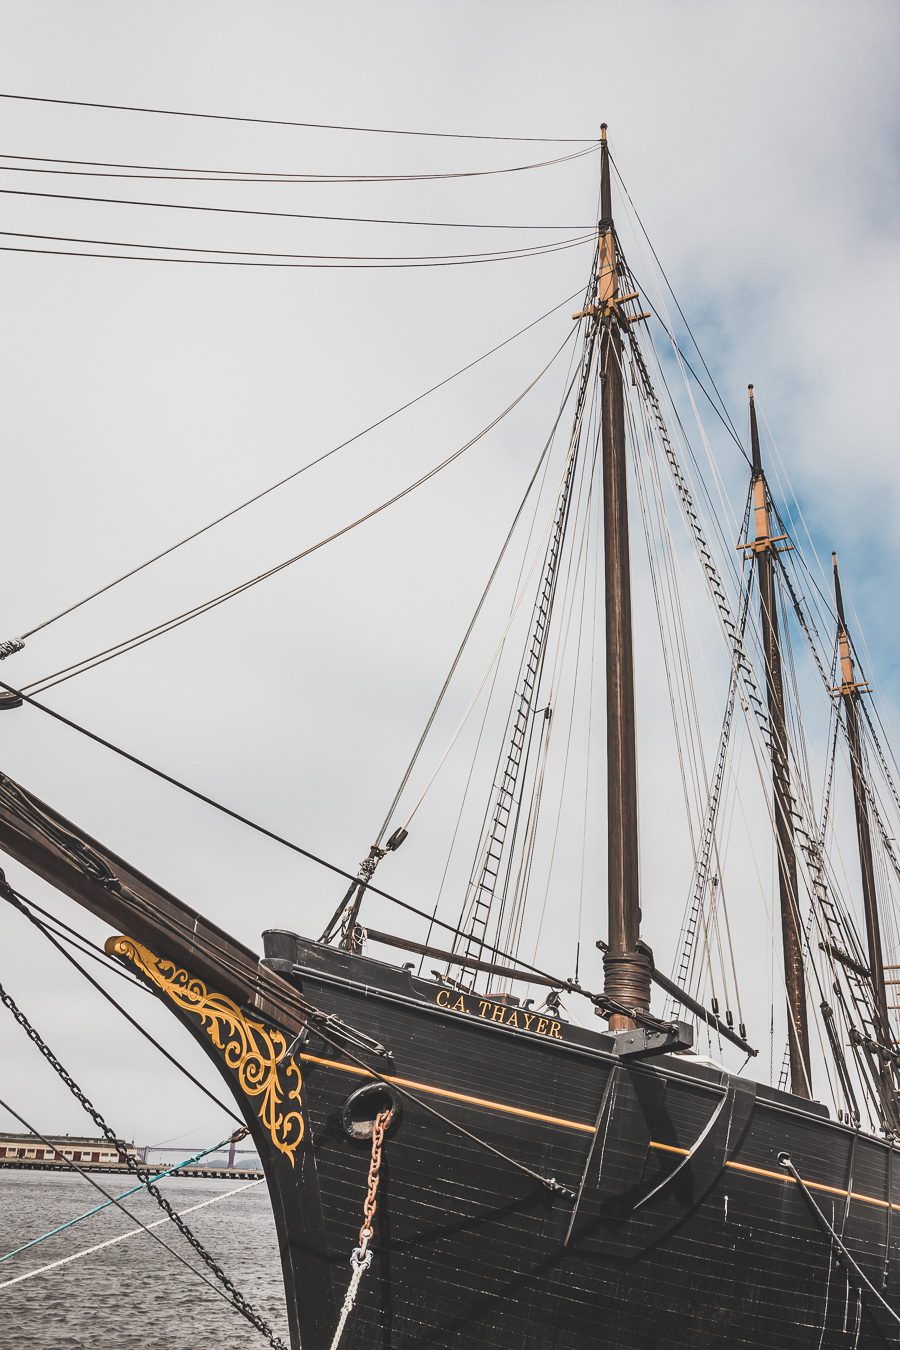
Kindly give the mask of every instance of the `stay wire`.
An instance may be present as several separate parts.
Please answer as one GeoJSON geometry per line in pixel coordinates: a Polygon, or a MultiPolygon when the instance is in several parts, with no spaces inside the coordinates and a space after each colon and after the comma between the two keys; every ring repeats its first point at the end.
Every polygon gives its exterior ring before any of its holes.
{"type": "Polygon", "coordinates": [[[102,959],[110,973],[116,973],[124,978],[135,987],[147,993],[151,992],[145,985],[122,969],[120,965],[107,956],[103,948],[93,942],[77,929],[66,923],[30,898],[26,898],[16,891],[19,899],[24,901],[50,924],[56,936],[75,945],[74,938],[86,945],[82,949],[82,954],[87,955],[89,948],[102,959]]]}
{"type": "MultiPolygon", "coordinates": [[[[629,266],[628,270],[636,287],[640,289],[642,302],[648,305],[661,327],[666,337],[691,375],[712,409],[746,461],[748,465],[752,465],[752,461],[739,437],[733,429],[729,418],[726,420],[704,383],[698,375],[675,336],[642,285],[629,266]]],[[[667,392],[672,398],[666,381],[665,380],[667,392]]]]}
{"type": "MultiPolygon", "coordinates": [[[[187,784],[69,718],[29,695],[0,680],[0,689],[21,698],[23,702],[135,766],[229,818],[348,881],[358,882],[357,875],[333,863],[187,784]]],[[[369,882],[367,889],[371,893],[455,936],[465,937],[459,929],[369,882]]],[[[569,981],[560,981],[541,968],[533,966],[520,959],[517,963],[522,969],[568,989],[569,981]]],[[[513,957],[499,947],[486,945],[485,950],[502,960],[513,961],[513,957]]],[[[588,989],[572,990],[590,998],[598,997],[588,989]]],[[[4,778],[0,774],[0,786],[4,778]]]]}
{"type": "MultiPolygon", "coordinates": [[[[459,266],[489,265],[493,263],[517,261],[580,247],[588,241],[589,237],[576,243],[550,247],[534,252],[502,257],[473,257],[447,261],[425,262],[329,262],[325,261],[291,262],[258,261],[238,258],[186,258],[134,253],[99,252],[91,250],[46,248],[0,244],[0,251],[39,256],[76,257],[173,265],[296,270],[396,270],[443,268],[459,266]]],[[[146,245],[137,247],[158,247],[146,245]]]]}
{"type": "MultiPolygon", "coordinates": [[[[38,1268],[30,1270],[0,1283],[0,1290],[14,1286],[70,1264],[78,1260],[140,1235],[142,1229],[133,1228],[86,1248],[78,1250],[38,1268]]],[[[180,1218],[262,1184],[262,1179],[251,1181],[231,1190],[221,1193],[217,1193],[206,1199],[179,1211],[180,1218]]],[[[150,1230],[161,1227],[170,1220],[168,1214],[148,1226],[150,1230]]]]}
{"type": "Polygon", "coordinates": [[[576,291],[517,331],[428,388],[317,457],[268,486],[111,581],[23,632],[18,641],[23,641],[116,587],[269,495],[410,409],[504,348],[557,312],[582,293],[580,286],[576,291]]]}
{"type": "Polygon", "coordinates": [[[367,263],[425,263],[436,266],[444,262],[500,262],[506,258],[537,258],[546,252],[555,252],[594,240],[593,232],[587,231],[568,239],[551,239],[548,243],[532,244],[519,244],[514,248],[487,248],[474,252],[457,252],[453,254],[303,254],[255,248],[207,248],[192,244],[157,244],[128,239],[90,239],[80,235],[58,235],[30,234],[22,229],[0,229],[0,239],[41,239],[64,244],[99,244],[105,248],[151,248],[163,252],[187,252],[191,254],[222,254],[235,258],[291,258],[314,262],[330,262],[360,265],[367,263]]]}
{"type": "Polygon", "coordinates": [[[171,1053],[97,981],[51,933],[37,915],[30,912],[29,900],[7,884],[0,882],[0,895],[29,920],[46,939],[83,977],[99,993],[156,1049],[197,1088],[229,1117],[243,1128],[244,1122],[233,1110],[226,1105],[171,1053]]]}
{"type": "Polygon", "coordinates": [[[97,204],[112,204],[182,211],[191,211],[215,214],[316,221],[331,223],[356,223],[410,227],[479,230],[517,230],[540,231],[566,230],[587,231],[595,228],[586,224],[574,225],[543,225],[526,223],[437,221],[399,218],[366,217],[335,214],[285,211],[191,203],[178,203],[141,199],[123,199],[106,196],[75,193],[61,193],[9,188],[0,188],[0,195],[26,197],[45,200],[73,201],[97,204]]]}
{"type": "MultiPolygon", "coordinates": [[[[197,1268],[186,1258],[126,1208],[122,1202],[108,1191],[75,1161],[71,1159],[70,1166],[108,1201],[115,1205],[133,1225],[151,1237],[197,1278],[201,1280],[217,1295],[236,1311],[240,1311],[230,1296],[197,1268]]],[[[56,1146],[5,1101],[0,1098],[0,1106],[31,1134],[52,1149],[56,1146]]],[[[281,1342],[271,1342],[285,1349],[281,1342]]]]}
{"type": "Polygon", "coordinates": [[[496,560],[437,697],[424,728],[392,801],[375,841],[376,845],[380,844],[409,780],[446,695],[489,594],[541,470],[547,458],[578,372],[572,375],[561,402],[560,408],[520,502],[496,560]]]}
{"type": "Polygon", "coordinates": [[[92,655],[30,683],[26,687],[37,692],[42,692],[128,652],[197,618],[278,574],[367,522],[399,502],[447,468],[488,434],[523,401],[554,363],[572,338],[573,330],[564,339],[546,364],[532,380],[502,411],[465,443],[418,478],[376,506],[306,548],[260,573],[195,606],[92,655]]]}
{"type": "MultiPolygon", "coordinates": [[[[431,943],[432,927],[440,907],[465,810],[470,794],[500,669],[501,650],[496,661],[492,663],[493,673],[474,747],[470,758],[465,782],[461,793],[453,830],[445,858],[440,881],[430,915],[425,940],[426,945],[431,943]]],[[[544,467],[535,496],[535,500],[528,531],[524,544],[513,594],[518,594],[526,571],[528,556],[537,521],[551,458],[547,455],[544,460],[544,467]]],[[[566,392],[561,403],[557,427],[574,381],[572,374],[576,363],[576,354],[573,349],[566,377],[566,392]]],[[[510,608],[510,619],[518,611],[515,597],[510,608]]],[[[417,973],[421,976],[425,954],[421,954],[417,973]]]]}
{"type": "Polygon", "coordinates": [[[43,915],[48,929],[56,938],[102,967],[107,974],[113,974],[144,994],[151,995],[149,988],[108,957],[101,948],[84,938],[68,925],[64,925],[47,911],[36,905],[34,901],[28,900],[29,906],[43,915]]]}
{"type": "MultiPolygon", "coordinates": [[[[19,1245],[0,1256],[0,1265],[26,1251],[38,1246],[98,1214],[109,1207],[110,1202],[106,1201],[19,1245]]],[[[188,1167],[195,1166],[208,1156],[222,1151],[237,1138],[239,1132],[235,1131],[231,1136],[157,1173],[152,1179],[154,1184],[188,1167]]],[[[143,1182],[119,1194],[118,1199],[123,1200],[144,1190],[143,1182]]],[[[33,1271],[26,1275],[0,1284],[0,1289],[23,1278],[30,1278],[32,1275],[43,1272],[33,1271]]]]}
{"type": "MultiPolygon", "coordinates": [[[[257,1312],[220,1265],[151,1179],[150,1171],[129,1154],[122,1140],[112,1129],[107,1120],[86,1095],[6,989],[0,984],[0,1000],[29,1039],[67,1088],[104,1137],[116,1150],[123,1165],[138,1179],[220,1284],[222,1289],[210,1284],[232,1307],[262,1334],[274,1350],[288,1350],[275,1334],[263,1316],[257,1312]]],[[[118,1200],[89,1178],[91,1184],[141,1227],[146,1227],[125,1209],[118,1200]]],[[[179,1256],[177,1257],[209,1284],[208,1278],[179,1256]]],[[[6,1103],[0,1102],[3,1107],[30,1128],[6,1103]]],[[[89,1175],[71,1159],[71,1166],[83,1176],[89,1175]]],[[[32,1131],[55,1151],[55,1147],[38,1132],[32,1131]]]]}
{"type": "Polygon", "coordinates": [[[614,157],[610,153],[610,160],[622,191],[632,211],[675,306],[714,390],[727,420],[727,424],[735,440],[741,445],[740,439],[727,407],[680,303],[641,217],[631,197],[614,157]]]}
{"type": "Polygon", "coordinates": [[[493,177],[547,168],[573,161],[596,152],[600,143],[592,143],[581,149],[546,160],[477,170],[463,170],[407,174],[346,174],[338,175],[290,171],[224,170],[163,165],[151,165],[11,154],[0,150],[0,159],[17,161],[16,165],[0,164],[0,171],[38,173],[108,178],[178,181],[249,183],[288,185],[386,184],[493,177]],[[65,165],[64,169],[31,166],[39,165],[65,165]]]}
{"type": "Polygon", "coordinates": [[[597,138],[551,137],[544,136],[532,137],[478,133],[459,133],[410,129],[363,126],[231,114],[191,111],[135,105],[0,92],[0,98],[22,102],[110,111],[137,113],[189,119],[319,130],[354,132],[355,133],[442,139],[525,143],[574,144],[596,144],[597,138]]]}

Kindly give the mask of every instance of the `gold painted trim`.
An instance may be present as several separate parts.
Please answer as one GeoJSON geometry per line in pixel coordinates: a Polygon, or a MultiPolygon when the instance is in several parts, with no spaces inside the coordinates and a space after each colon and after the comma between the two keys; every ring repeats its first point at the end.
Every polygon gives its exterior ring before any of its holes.
{"type": "Polygon", "coordinates": [[[336,1069],[359,1076],[376,1078],[380,1081],[467,1104],[480,1106],[500,1112],[593,1134],[595,1127],[555,1116],[548,1115],[478,1097],[463,1094],[395,1076],[377,1074],[369,1070],[302,1052],[300,1059],[336,1069]]]}
{"type": "Polygon", "coordinates": [[[167,958],[158,956],[132,938],[121,936],[108,939],[104,947],[108,954],[129,962],[182,1012],[196,1016],[206,1034],[236,1077],[243,1095],[254,1101],[258,1118],[277,1149],[293,1163],[305,1129],[301,1099],[302,1077],[300,1067],[292,1055],[286,1057],[287,1043],[284,1034],[248,1017],[234,1001],[225,995],[211,990],[199,979],[167,958]],[[298,1109],[289,1109],[292,1102],[298,1109]]]}
{"type": "MultiPolygon", "coordinates": [[[[466,1104],[480,1106],[496,1112],[534,1120],[593,1135],[595,1129],[594,1125],[531,1111],[488,1099],[473,1096],[394,1076],[376,1074],[372,1071],[344,1063],[304,1053],[300,1059],[357,1076],[376,1078],[382,1081],[466,1104]]],[[[727,1168],[760,1178],[774,1180],[791,1185],[798,1184],[792,1176],[728,1159],[725,1164],[727,1168]]],[[[900,1203],[891,1204],[886,1200],[853,1191],[848,1193],[851,1200],[900,1212],[900,1203]]],[[[847,1199],[847,1190],[805,1179],[804,1184],[810,1189],[847,1199]]],[[[656,1141],[650,1141],[649,1148],[687,1157],[690,1150],[656,1141]]]]}

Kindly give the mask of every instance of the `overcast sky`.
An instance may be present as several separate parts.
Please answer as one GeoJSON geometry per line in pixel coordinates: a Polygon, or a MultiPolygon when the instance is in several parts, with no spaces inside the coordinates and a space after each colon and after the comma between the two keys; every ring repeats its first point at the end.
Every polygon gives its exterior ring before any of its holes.
{"type": "MultiPolygon", "coordinates": [[[[894,313],[898,283],[896,71],[900,17],[892,4],[524,3],[282,5],[53,3],[7,7],[0,92],[331,123],[537,137],[594,137],[605,119],[618,165],[741,432],[750,379],[819,551],[840,547],[846,592],[861,620],[886,715],[900,695],[893,613],[900,564],[894,313]]],[[[590,269],[590,245],[536,258],[452,268],[358,271],[182,266],[1,252],[4,505],[0,638],[13,637],[384,415],[577,291],[590,269]]],[[[53,706],[241,811],[352,869],[377,830],[554,415],[565,369],[557,369],[492,436],[412,500],[245,597],[48,695],[53,706]]],[[[291,221],[4,195],[4,231],[190,247],[355,255],[454,253],[573,237],[595,221],[598,164],[593,154],[568,164],[510,175],[405,184],[280,185],[164,183],[2,171],[2,189],[405,219],[560,226],[546,234],[291,221]]],[[[189,548],[33,638],[0,675],[23,684],[143,628],[292,554],[416,477],[494,418],[549,360],[571,323],[567,306],[489,362],[189,548]]],[[[1,719],[0,767],[250,945],[268,925],[317,934],[341,892],[333,879],[151,780],[28,709],[1,719]]],[[[0,100],[3,146],[9,155],[277,172],[395,174],[495,168],[551,157],[557,146],[387,137],[163,118],[0,100]]],[[[200,1146],[221,1132],[215,1110],[162,1064],[12,913],[0,913],[0,976],[118,1130],[145,1142],[181,1137],[200,1146]]],[[[638,711],[651,748],[642,748],[645,927],[671,941],[690,873],[668,812],[673,754],[650,700],[638,711]],[[671,846],[674,902],[653,916],[671,846]]],[[[5,1078],[17,1108],[44,1130],[83,1130],[84,1117],[10,1022],[0,1023],[5,1078]]],[[[401,895],[430,904],[443,863],[430,848],[442,822],[434,818],[378,875],[401,895]]],[[[747,467],[707,410],[710,443],[740,514],[747,467]]],[[[12,865],[16,884],[99,938],[105,930],[12,865]]],[[[762,940],[745,999],[759,995],[758,1038],[767,1030],[768,950],[762,940]]],[[[209,1082],[199,1051],[156,1009],[152,1027],[209,1082]]],[[[584,927],[590,941],[606,932],[602,893],[584,927]]],[[[639,643],[649,643],[650,599],[636,596],[639,643]]],[[[602,841],[593,840],[592,865],[603,876],[602,841]]],[[[78,247],[7,238],[5,245],[78,247]]]]}

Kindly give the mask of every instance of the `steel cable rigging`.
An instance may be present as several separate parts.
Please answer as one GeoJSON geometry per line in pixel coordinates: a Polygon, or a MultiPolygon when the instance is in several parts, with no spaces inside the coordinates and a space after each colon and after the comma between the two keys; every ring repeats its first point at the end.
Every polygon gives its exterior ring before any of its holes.
{"type": "MultiPolygon", "coordinates": [[[[399,267],[434,267],[505,261],[530,257],[538,257],[576,247],[592,241],[593,235],[588,233],[569,239],[511,249],[452,254],[416,255],[363,255],[307,254],[284,251],[272,251],[202,247],[193,245],[178,246],[134,241],[113,240],[9,230],[0,230],[0,237],[122,248],[151,250],[169,253],[178,253],[226,255],[230,258],[246,258],[302,260],[305,265],[337,268],[388,269],[399,267]]],[[[140,259],[136,256],[133,260],[157,261],[204,262],[206,258],[162,259],[140,259]]],[[[123,258],[119,254],[101,255],[90,253],[83,256],[123,258]]]]}
{"type": "Polygon", "coordinates": [[[597,144],[597,137],[532,137],[466,132],[450,132],[326,123],[265,117],[181,110],[135,105],[0,92],[0,98],[22,102],[101,110],[148,114],[160,116],[307,129],[352,132],[356,133],[441,139],[528,143],[573,144],[597,144]]]}
{"type": "Polygon", "coordinates": [[[553,365],[573,337],[570,331],[545,365],[520,393],[498,414],[465,443],[412,482],[380,503],[306,548],[260,573],[175,616],[38,681],[31,682],[27,689],[41,692],[142,645],[193,620],[280,573],[377,516],[430,481],[457,460],[487,435],[522,402],[553,365]]]}
{"type": "Polygon", "coordinates": [[[526,325],[453,372],[336,445],[231,508],[112,580],[21,633],[11,645],[15,646],[104,594],[228,520],[392,420],[489,358],[571,302],[584,289],[580,288],[526,325]]]}
{"type": "Polygon", "coordinates": [[[0,164],[0,171],[106,178],[174,181],[317,185],[410,183],[491,177],[531,171],[561,165],[594,153],[598,146],[591,144],[585,148],[546,160],[492,168],[404,174],[330,174],[283,171],[227,170],[114,162],[20,155],[0,151],[0,160],[16,160],[15,164],[0,164]]]}
{"type": "Polygon", "coordinates": [[[473,230],[485,230],[572,231],[585,232],[594,228],[585,224],[573,225],[564,224],[544,225],[514,222],[495,222],[439,221],[398,218],[372,217],[289,211],[192,203],[180,203],[73,193],[59,193],[0,187],[0,195],[33,198],[33,199],[133,206],[145,208],[281,219],[316,221],[330,223],[374,224],[410,227],[473,230]]]}
{"type": "MultiPolygon", "coordinates": [[[[508,262],[579,247],[588,240],[578,240],[573,243],[558,245],[507,256],[457,258],[446,261],[366,262],[314,261],[298,262],[256,261],[251,259],[194,257],[190,258],[157,256],[150,254],[101,252],[90,250],[44,248],[2,244],[0,251],[35,256],[77,257],[169,265],[299,270],[393,270],[466,266],[482,266],[498,262],[508,262]]],[[[136,245],[145,248],[166,246],[136,245]]]]}

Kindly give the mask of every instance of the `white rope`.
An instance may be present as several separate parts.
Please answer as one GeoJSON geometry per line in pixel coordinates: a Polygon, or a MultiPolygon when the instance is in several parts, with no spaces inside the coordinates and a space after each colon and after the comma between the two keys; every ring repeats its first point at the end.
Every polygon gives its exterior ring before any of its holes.
{"type": "Polygon", "coordinates": [[[330,1350],[337,1350],[341,1339],[350,1313],[353,1309],[357,1295],[359,1285],[363,1275],[368,1269],[372,1261],[372,1252],[367,1250],[364,1254],[358,1247],[351,1255],[352,1277],[345,1296],[330,1350]]]}
{"type": "MultiPolygon", "coordinates": [[[[0,1283],[0,1290],[7,1288],[71,1263],[81,1258],[97,1252],[170,1222],[171,1218],[167,1216],[143,1228],[135,1228],[96,1245],[83,1249],[43,1266],[0,1283]]],[[[263,1179],[255,1180],[216,1196],[198,1203],[179,1212],[181,1216],[194,1212],[260,1184],[263,1179]]]]}

